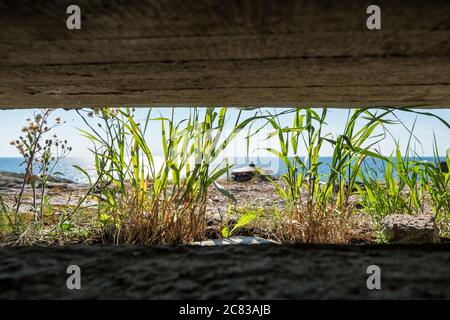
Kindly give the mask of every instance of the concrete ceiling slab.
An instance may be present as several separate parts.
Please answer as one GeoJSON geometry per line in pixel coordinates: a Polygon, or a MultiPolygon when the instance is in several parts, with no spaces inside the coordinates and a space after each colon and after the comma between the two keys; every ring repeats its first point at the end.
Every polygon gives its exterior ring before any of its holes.
{"type": "Polygon", "coordinates": [[[3,0],[0,5],[0,108],[63,107],[67,108],[132,106],[292,106],[325,107],[398,106],[438,108],[450,108],[450,2],[445,0],[376,1],[381,8],[382,30],[366,29],[366,8],[372,1],[354,0],[127,0],[78,0],[82,19],[81,30],[67,30],[66,25],[66,7],[74,2],[70,0],[3,0]]]}

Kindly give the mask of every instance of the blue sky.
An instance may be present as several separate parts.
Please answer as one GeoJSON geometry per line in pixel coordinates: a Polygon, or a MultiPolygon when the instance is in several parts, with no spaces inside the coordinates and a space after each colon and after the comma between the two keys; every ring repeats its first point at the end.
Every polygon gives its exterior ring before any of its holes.
{"type": "MultiPolygon", "coordinates": [[[[444,155],[446,150],[450,148],[450,130],[438,120],[430,117],[419,116],[414,132],[419,142],[416,146],[420,155],[433,155],[433,131],[436,135],[440,155],[444,155]]],[[[68,140],[73,149],[71,156],[76,157],[86,157],[90,155],[87,149],[88,141],[80,134],[79,130],[87,128],[77,113],[73,110],[69,111],[58,109],[52,114],[52,118],[59,116],[65,123],[54,132],[61,138],[68,140]]],[[[0,110],[0,125],[2,136],[0,143],[0,157],[13,157],[18,156],[16,149],[8,143],[21,135],[21,128],[26,124],[25,119],[33,115],[33,110],[0,110]]],[[[348,111],[344,109],[329,109],[327,120],[326,132],[336,135],[343,130],[348,111]]],[[[155,123],[148,132],[148,138],[152,143],[153,151],[156,155],[161,152],[161,147],[159,131],[160,126],[155,123]]],[[[408,132],[400,125],[390,126],[390,131],[395,139],[399,139],[401,146],[405,146],[408,139],[408,132]]],[[[388,138],[378,145],[384,155],[393,152],[394,144],[393,138],[388,138]]],[[[410,113],[400,111],[396,113],[406,126],[411,127],[416,116],[410,113]]],[[[441,117],[450,123],[450,111],[445,109],[438,110],[426,110],[441,117]]],[[[176,120],[186,118],[189,113],[189,108],[175,108],[176,120]]],[[[243,155],[244,145],[242,139],[237,139],[234,151],[243,155]]],[[[153,110],[153,115],[157,116],[160,111],[163,116],[170,116],[171,109],[160,108],[153,110]]],[[[230,126],[238,113],[238,109],[230,109],[228,113],[230,126]]],[[[280,121],[286,126],[291,124],[292,116],[283,116],[280,121]]],[[[147,110],[143,108],[136,111],[137,118],[144,118],[147,110]]],[[[324,146],[322,156],[331,155],[332,150],[330,146],[324,146]]],[[[256,112],[252,111],[244,111],[244,117],[250,117],[256,112]]],[[[275,109],[265,109],[271,111],[275,109]]]]}

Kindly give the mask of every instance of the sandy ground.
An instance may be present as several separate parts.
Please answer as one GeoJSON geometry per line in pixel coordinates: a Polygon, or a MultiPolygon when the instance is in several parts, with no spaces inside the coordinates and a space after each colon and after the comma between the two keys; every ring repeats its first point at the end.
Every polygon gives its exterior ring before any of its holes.
{"type": "Polygon", "coordinates": [[[183,246],[174,248],[162,247],[103,247],[99,246],[83,247],[0,247],[0,299],[77,299],[81,298],[146,299],[327,299],[372,299],[383,298],[406,299],[439,298],[450,299],[450,244],[415,246],[313,246],[309,245],[295,246],[262,245],[250,246],[202,247],[183,246]],[[67,290],[66,285],[66,267],[72,263],[81,267],[81,290],[67,290]],[[366,286],[366,267],[372,264],[380,265],[382,290],[368,290],[366,286]]]}
{"type": "MultiPolygon", "coordinates": [[[[266,180],[262,180],[258,178],[254,178],[253,180],[245,182],[239,182],[223,180],[217,181],[223,186],[227,188],[235,197],[237,201],[235,206],[242,207],[266,207],[270,208],[274,207],[283,208],[283,202],[278,195],[273,184],[266,180]]],[[[88,189],[87,185],[63,182],[50,182],[47,191],[49,198],[49,203],[54,206],[76,205],[81,198],[85,195],[88,189]]],[[[22,181],[17,174],[4,173],[0,172],[0,194],[8,205],[14,206],[14,196],[18,194],[22,181]]],[[[214,187],[210,186],[208,196],[208,212],[219,217],[227,214],[227,209],[230,201],[214,187]]],[[[28,184],[25,189],[24,201],[20,211],[25,213],[30,210],[32,191],[28,184]]],[[[87,198],[82,206],[89,206],[96,205],[98,200],[95,194],[87,198]]]]}

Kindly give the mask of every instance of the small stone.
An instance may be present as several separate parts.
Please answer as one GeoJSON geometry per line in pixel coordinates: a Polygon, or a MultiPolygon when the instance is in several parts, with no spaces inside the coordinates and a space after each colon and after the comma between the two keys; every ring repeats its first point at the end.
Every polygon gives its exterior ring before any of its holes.
{"type": "Polygon", "coordinates": [[[401,214],[394,214],[392,215],[387,215],[382,222],[382,231],[387,241],[394,243],[440,243],[439,230],[432,215],[422,214],[417,216],[401,214]]]}
{"type": "Polygon", "coordinates": [[[213,239],[204,241],[194,242],[190,244],[192,245],[207,246],[213,246],[236,245],[248,245],[271,244],[279,244],[279,243],[273,240],[265,239],[257,237],[234,236],[229,238],[223,239],[213,239]]]}

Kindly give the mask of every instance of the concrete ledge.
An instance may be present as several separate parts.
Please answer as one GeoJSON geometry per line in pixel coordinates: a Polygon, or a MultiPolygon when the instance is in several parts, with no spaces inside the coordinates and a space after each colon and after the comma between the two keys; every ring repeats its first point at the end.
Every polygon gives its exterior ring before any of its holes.
{"type": "Polygon", "coordinates": [[[0,5],[0,108],[62,107],[69,108],[133,105],[138,106],[274,106],[353,107],[369,106],[450,107],[450,2],[443,0],[376,1],[382,11],[382,30],[372,31],[366,29],[366,7],[373,2],[364,0],[286,0],[281,3],[275,0],[201,0],[195,1],[173,0],[78,0],[82,16],[82,30],[69,31],[66,27],[66,7],[73,2],[68,0],[31,1],[4,0],[0,5]]]}
{"type": "Polygon", "coordinates": [[[79,247],[0,247],[0,273],[0,299],[242,299],[450,299],[450,280],[448,276],[449,246],[444,244],[435,245],[394,246],[358,246],[308,245],[296,246],[272,245],[207,247],[193,246],[181,246],[176,248],[91,246],[79,247]],[[82,271],[82,290],[66,290],[66,267],[72,264],[78,265],[82,271]],[[367,290],[367,267],[374,264],[382,268],[382,290],[367,290]]]}

